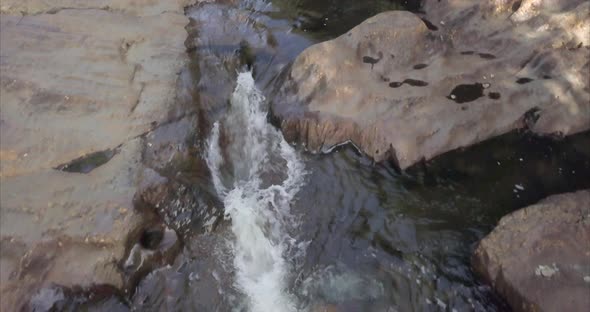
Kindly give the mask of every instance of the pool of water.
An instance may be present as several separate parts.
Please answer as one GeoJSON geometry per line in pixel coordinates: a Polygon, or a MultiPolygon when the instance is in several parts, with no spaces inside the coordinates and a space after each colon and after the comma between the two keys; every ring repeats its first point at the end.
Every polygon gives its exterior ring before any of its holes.
{"type": "Polygon", "coordinates": [[[590,147],[590,133],[583,133],[561,140],[535,138],[526,133],[514,132],[466,149],[454,151],[400,173],[387,164],[375,164],[350,146],[343,146],[326,155],[312,155],[299,146],[286,146],[279,132],[269,124],[266,116],[269,86],[302,50],[314,43],[340,35],[363,20],[381,11],[393,9],[420,10],[414,2],[398,1],[244,1],[200,3],[185,12],[192,19],[187,44],[192,60],[182,77],[188,93],[196,94],[198,114],[192,143],[197,151],[189,162],[170,165],[182,184],[198,188],[217,198],[225,215],[208,216],[217,220],[198,220],[187,234],[182,234],[183,250],[174,263],[151,273],[142,280],[132,295],[75,298],[62,305],[63,310],[158,311],[268,311],[269,306],[278,311],[502,311],[509,309],[488,287],[480,283],[470,268],[470,256],[477,242],[490,231],[502,216],[551,194],[590,187],[590,147]],[[217,224],[206,230],[201,229],[201,224],[217,224]],[[246,83],[253,78],[256,84],[246,83]]]}

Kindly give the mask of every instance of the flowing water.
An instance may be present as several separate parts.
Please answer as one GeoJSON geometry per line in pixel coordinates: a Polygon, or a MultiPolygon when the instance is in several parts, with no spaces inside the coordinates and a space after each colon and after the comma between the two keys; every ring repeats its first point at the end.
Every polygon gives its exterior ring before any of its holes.
{"type": "Polygon", "coordinates": [[[256,87],[251,72],[238,74],[236,88],[231,98],[231,108],[224,120],[215,122],[208,143],[207,161],[217,193],[223,200],[226,218],[230,219],[233,238],[231,244],[235,274],[235,286],[248,297],[250,309],[254,311],[295,311],[296,306],[292,296],[288,291],[288,278],[291,271],[290,262],[304,251],[304,245],[289,233],[298,228],[298,222],[290,212],[290,206],[302,183],[304,173],[303,164],[293,147],[284,140],[280,132],[267,123],[267,115],[264,109],[264,98],[256,87]],[[229,159],[225,160],[220,151],[220,126],[228,133],[230,140],[227,146],[229,159]],[[221,169],[224,166],[232,167],[232,172],[228,187],[223,183],[221,169]],[[264,177],[279,177],[280,181],[269,181],[264,177]]]}
{"type": "MultiPolygon", "coordinates": [[[[401,174],[385,164],[375,164],[350,146],[342,146],[325,155],[312,155],[300,147],[287,144],[279,131],[269,123],[267,95],[271,84],[280,82],[281,72],[308,45],[340,35],[361,21],[383,10],[396,9],[417,10],[413,1],[357,1],[349,0],[245,1],[202,2],[186,11],[191,20],[188,43],[192,64],[182,78],[187,89],[196,88],[198,116],[195,134],[186,144],[199,150],[189,164],[172,164],[179,184],[197,188],[219,199],[219,214],[211,213],[194,222],[188,234],[182,234],[183,250],[171,265],[155,270],[143,279],[132,296],[112,297],[72,306],[94,310],[125,311],[403,311],[504,311],[508,308],[488,287],[480,283],[470,268],[470,256],[477,242],[490,231],[502,216],[551,194],[590,187],[590,137],[590,133],[583,133],[561,141],[533,138],[525,133],[512,133],[470,148],[451,152],[401,174]]],[[[195,204],[189,208],[197,211],[203,207],[195,204]]]]}

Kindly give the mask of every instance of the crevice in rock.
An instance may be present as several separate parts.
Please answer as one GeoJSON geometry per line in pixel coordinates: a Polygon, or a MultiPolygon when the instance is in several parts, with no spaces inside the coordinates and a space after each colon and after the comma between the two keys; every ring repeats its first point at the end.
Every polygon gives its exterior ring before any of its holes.
{"type": "Polygon", "coordinates": [[[527,66],[539,53],[537,50],[535,50],[520,64],[520,68],[521,70],[527,66]]]}
{"type": "Polygon", "coordinates": [[[386,153],[385,158],[384,158],[388,163],[398,174],[402,174],[402,171],[396,151],[392,144],[390,144],[390,146],[386,153]]]}
{"type": "Polygon", "coordinates": [[[20,11],[23,16],[31,15],[29,16],[34,16],[46,14],[53,15],[57,14],[64,10],[100,10],[108,12],[115,12],[112,8],[108,6],[103,6],[105,7],[88,7],[84,8],[68,7],[59,7],[51,8],[45,11],[36,12],[31,14],[27,14],[26,12],[20,11]]]}
{"type": "Polygon", "coordinates": [[[537,107],[533,107],[526,112],[525,113],[522,118],[524,124],[527,129],[532,129],[534,125],[538,120],[540,118],[540,114],[541,110],[537,107]]]}
{"type": "Polygon", "coordinates": [[[478,52],[467,50],[468,51],[463,51],[459,53],[462,55],[472,55],[477,54],[480,58],[484,59],[491,60],[496,58],[496,56],[490,53],[478,52]]]}
{"type": "Polygon", "coordinates": [[[88,154],[75,159],[67,163],[58,166],[53,169],[73,173],[81,173],[86,174],[90,172],[96,168],[101,166],[105,164],[112,159],[115,155],[119,153],[121,145],[120,145],[112,149],[109,149],[88,154]]]}
{"type": "Polygon", "coordinates": [[[129,80],[129,83],[132,84],[135,80],[138,70],[141,69],[141,65],[139,64],[135,64],[133,70],[132,74],[129,80]]]}
{"type": "Polygon", "coordinates": [[[417,64],[413,66],[413,69],[418,70],[424,69],[424,68],[428,67],[428,64],[420,63],[421,64],[417,64]]]}
{"type": "Polygon", "coordinates": [[[401,82],[397,82],[397,81],[389,83],[389,87],[394,88],[398,88],[405,84],[409,85],[413,87],[424,87],[428,85],[428,82],[420,80],[408,78],[401,82]]]}
{"type": "Polygon", "coordinates": [[[526,77],[521,77],[523,78],[518,78],[516,81],[516,83],[521,84],[526,84],[530,82],[534,81],[534,79],[526,77]]]}
{"type": "MultiPolygon", "coordinates": [[[[132,16],[145,17],[151,17],[160,15],[165,14],[176,14],[180,15],[184,13],[175,11],[168,10],[164,10],[153,14],[147,15],[136,15],[128,11],[121,9],[116,9],[107,5],[100,7],[70,7],[66,6],[62,7],[53,7],[48,9],[35,12],[20,11],[18,12],[22,17],[27,16],[35,16],[47,14],[50,15],[54,15],[66,10],[75,10],[79,11],[92,10],[96,10],[103,11],[111,13],[116,13],[128,15],[132,16]]],[[[6,12],[2,12],[2,14],[12,14],[17,13],[6,12]]]]}
{"type": "Polygon", "coordinates": [[[427,28],[432,31],[437,31],[438,29],[438,27],[431,22],[425,18],[421,18],[421,19],[424,23],[427,28]]]}
{"type": "Polygon", "coordinates": [[[130,115],[133,114],[133,113],[140,103],[144,89],[145,89],[145,83],[143,82],[142,81],[141,85],[136,101],[135,101],[130,110],[130,115]]]}
{"type": "Polygon", "coordinates": [[[496,57],[495,55],[488,53],[479,53],[477,54],[481,57],[480,58],[485,59],[492,60],[490,59],[495,59],[496,57]]]}

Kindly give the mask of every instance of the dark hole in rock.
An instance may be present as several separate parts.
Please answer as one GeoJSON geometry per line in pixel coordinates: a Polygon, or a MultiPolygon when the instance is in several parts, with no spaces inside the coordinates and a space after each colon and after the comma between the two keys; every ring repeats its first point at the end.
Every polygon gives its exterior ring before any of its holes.
{"type": "Polygon", "coordinates": [[[370,64],[372,65],[377,63],[381,60],[379,59],[373,58],[369,56],[364,56],[362,59],[364,63],[370,64]]]}
{"type": "Polygon", "coordinates": [[[460,53],[463,55],[472,55],[476,52],[472,51],[464,51],[460,53]]]}
{"type": "Polygon", "coordinates": [[[423,87],[428,85],[428,83],[424,81],[413,79],[406,79],[402,82],[409,85],[417,87],[423,87]]]}
{"type": "Polygon", "coordinates": [[[511,9],[512,9],[512,12],[516,12],[521,6],[522,2],[522,0],[517,0],[519,1],[514,2],[511,9]]]}
{"type": "Polygon", "coordinates": [[[462,106],[461,109],[462,110],[464,111],[468,109],[466,106],[462,106]]]}
{"type": "Polygon", "coordinates": [[[524,78],[518,78],[516,81],[516,83],[521,84],[525,84],[533,81],[534,79],[526,77],[522,77],[524,78]]]}
{"type": "Polygon", "coordinates": [[[381,76],[381,80],[385,82],[389,82],[391,80],[387,77],[383,76],[381,76]]]}
{"type": "Polygon", "coordinates": [[[420,63],[422,64],[417,64],[413,66],[413,69],[418,70],[428,67],[428,65],[426,64],[420,63]]]}
{"type": "Polygon", "coordinates": [[[383,53],[381,52],[378,53],[378,58],[374,58],[369,56],[363,56],[362,61],[367,64],[371,64],[371,68],[373,68],[374,64],[376,64],[382,59],[383,55],[383,53]]]}
{"type": "Polygon", "coordinates": [[[54,168],[54,169],[67,172],[84,173],[88,173],[100,166],[106,163],[119,152],[119,147],[114,149],[110,149],[103,151],[96,152],[89,154],[83,156],[73,160],[65,164],[60,165],[54,168]]]}
{"type": "Polygon", "coordinates": [[[479,58],[488,59],[495,59],[496,57],[495,55],[487,53],[479,53],[477,54],[481,57],[479,58]]]}
{"type": "Polygon", "coordinates": [[[553,78],[549,75],[543,75],[542,78],[546,80],[551,79],[553,78]]]}
{"type": "Polygon", "coordinates": [[[396,88],[400,87],[403,83],[404,82],[392,82],[388,84],[390,85],[389,86],[392,88],[396,88]]]}
{"type": "Polygon", "coordinates": [[[421,18],[424,23],[429,30],[433,31],[437,31],[438,29],[438,27],[428,20],[424,18],[421,18]]]}
{"type": "Polygon", "coordinates": [[[495,100],[497,100],[501,98],[501,94],[498,92],[490,92],[488,95],[489,98],[495,100]]]}
{"type": "Polygon", "coordinates": [[[151,250],[155,250],[159,246],[163,239],[164,235],[163,229],[161,228],[152,228],[148,229],[145,229],[140,238],[140,244],[143,248],[151,250]]]}
{"type": "Polygon", "coordinates": [[[523,115],[523,119],[525,123],[525,124],[528,128],[532,128],[536,122],[537,122],[540,117],[540,109],[536,107],[534,107],[530,109],[523,115]]]}
{"type": "Polygon", "coordinates": [[[448,98],[458,103],[464,103],[473,101],[483,96],[484,86],[480,83],[475,83],[473,84],[462,84],[455,87],[451,92],[448,98]]]}

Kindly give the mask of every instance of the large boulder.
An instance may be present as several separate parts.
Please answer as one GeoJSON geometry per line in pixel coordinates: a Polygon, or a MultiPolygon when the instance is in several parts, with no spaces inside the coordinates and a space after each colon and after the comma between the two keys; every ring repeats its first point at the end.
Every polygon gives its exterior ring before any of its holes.
{"type": "MultiPolygon", "coordinates": [[[[0,311],[20,311],[35,294],[48,294],[43,288],[57,285],[66,287],[79,286],[83,289],[97,285],[109,285],[114,288],[129,289],[136,275],[127,272],[134,254],[130,249],[146,237],[157,237],[163,232],[166,250],[176,244],[176,236],[162,225],[155,213],[147,214],[134,209],[134,196],[143,172],[142,155],[144,148],[144,136],[172,118],[178,74],[188,61],[184,44],[188,19],[184,16],[183,7],[187,1],[179,0],[155,1],[150,0],[116,1],[8,1],[2,1],[0,25],[0,247],[0,311]]],[[[154,254],[159,244],[151,243],[141,254],[154,254]]]]}
{"type": "Polygon", "coordinates": [[[472,261],[475,270],[505,298],[515,311],[588,311],[590,307],[590,190],[551,196],[536,204],[514,212],[502,218],[496,228],[481,241],[474,254],[472,261]]]}
{"type": "Polygon", "coordinates": [[[590,3],[582,0],[552,1],[526,0],[462,1],[427,1],[424,8],[426,15],[422,17],[409,12],[391,11],[374,16],[338,38],[312,46],[299,55],[272,96],[272,112],[288,140],[302,143],[312,151],[328,151],[340,143],[351,142],[375,160],[394,159],[403,170],[422,159],[429,159],[447,151],[473,144],[518,128],[527,128],[538,134],[570,135],[590,128],[590,3]]]}

